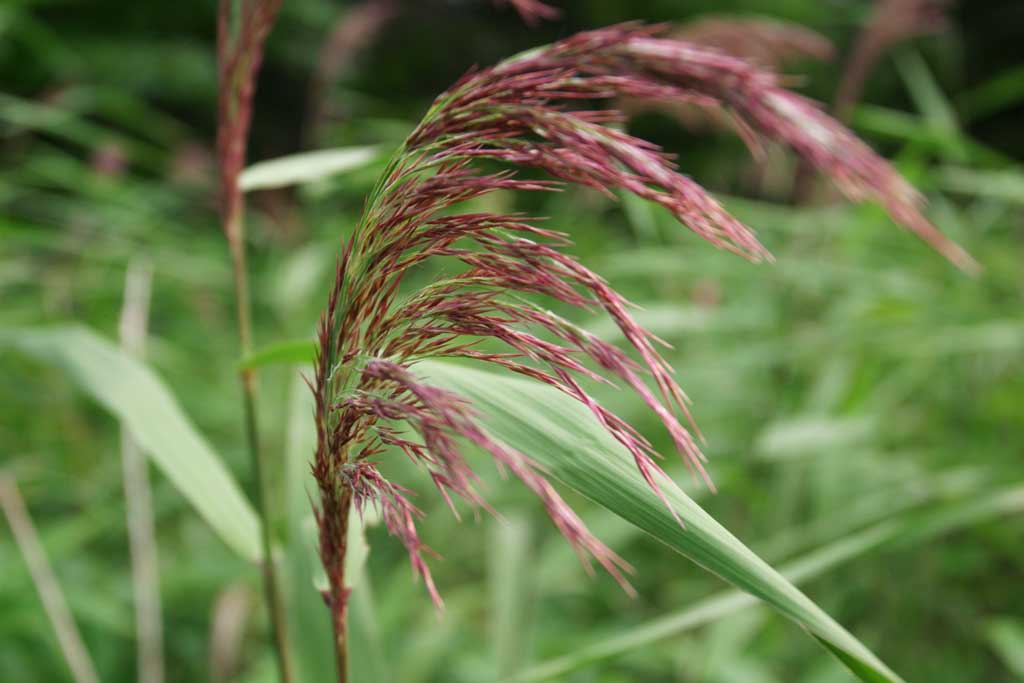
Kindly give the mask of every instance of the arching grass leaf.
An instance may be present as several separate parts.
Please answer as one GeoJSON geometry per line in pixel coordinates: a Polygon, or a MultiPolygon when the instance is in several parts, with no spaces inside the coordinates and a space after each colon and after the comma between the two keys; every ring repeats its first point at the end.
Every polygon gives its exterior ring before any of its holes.
{"type": "Polygon", "coordinates": [[[808,631],[864,681],[898,683],[903,680],[825,612],[706,513],[666,476],[658,483],[686,527],[681,527],[639,474],[627,452],[601,428],[586,408],[544,385],[443,361],[426,361],[413,366],[417,375],[467,397],[492,435],[533,458],[549,471],[550,476],[618,514],[665,544],[749,594],[755,596],[808,631]]]}
{"type": "Polygon", "coordinates": [[[0,331],[0,346],[14,347],[40,361],[63,369],[77,386],[113,414],[130,430],[142,449],[229,547],[245,559],[255,562],[261,559],[259,522],[252,507],[221,459],[193,425],[163,382],[149,367],[86,327],[73,325],[49,328],[35,328],[0,331]]]}

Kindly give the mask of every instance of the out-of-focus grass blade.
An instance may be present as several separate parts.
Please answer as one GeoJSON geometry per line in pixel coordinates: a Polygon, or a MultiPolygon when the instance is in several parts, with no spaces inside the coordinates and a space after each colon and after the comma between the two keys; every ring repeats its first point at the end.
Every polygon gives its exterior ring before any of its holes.
{"type": "Polygon", "coordinates": [[[764,628],[764,624],[770,615],[764,610],[749,610],[709,626],[705,635],[696,642],[696,656],[681,658],[681,666],[689,672],[691,680],[727,681],[731,683],[778,683],[768,672],[771,663],[751,657],[752,645],[764,628]]]}
{"type": "Polygon", "coordinates": [[[0,472],[0,510],[7,521],[57,639],[58,643],[76,683],[95,683],[99,681],[94,662],[84,642],[59,581],[55,574],[50,561],[41,543],[33,521],[14,477],[4,472],[0,472]]]}
{"type": "Polygon", "coordinates": [[[220,458],[188,419],[174,397],[157,375],[145,365],[88,328],[74,325],[50,328],[35,328],[0,331],[0,346],[11,346],[44,362],[64,369],[75,383],[127,426],[141,447],[228,546],[244,558],[255,562],[261,558],[258,520],[250,504],[220,458]]]}
{"type": "Polygon", "coordinates": [[[840,511],[814,519],[805,524],[786,528],[756,546],[759,553],[766,557],[780,559],[814,547],[892,517],[902,517],[914,510],[943,499],[956,499],[979,494],[992,486],[992,477],[988,476],[983,468],[961,467],[934,475],[923,474],[914,468],[892,484],[875,487],[842,506],[840,511]]]}
{"type": "Polygon", "coordinates": [[[1016,65],[1003,71],[976,87],[962,94],[958,99],[963,118],[968,121],[973,121],[999,112],[1016,104],[1024,99],[1024,65],[1016,65]]]}
{"type": "MultiPolygon", "coordinates": [[[[310,363],[315,357],[315,347],[313,341],[305,339],[282,342],[264,347],[241,359],[238,364],[238,369],[254,369],[270,365],[281,364],[303,364],[310,363]]],[[[307,457],[312,450],[303,455],[307,457]]],[[[305,417],[308,418],[311,413],[307,413],[305,417]]]]}
{"type": "Polygon", "coordinates": [[[529,525],[525,518],[516,516],[494,521],[489,568],[489,580],[492,599],[492,637],[496,669],[499,679],[507,678],[521,669],[527,657],[525,632],[532,594],[531,587],[532,564],[529,545],[529,525]]]}
{"type": "Polygon", "coordinates": [[[639,241],[649,243],[654,241],[658,234],[658,223],[652,203],[642,199],[629,192],[619,192],[618,196],[629,224],[639,241]]]}
{"type": "Polygon", "coordinates": [[[916,106],[925,119],[929,126],[949,134],[960,134],[956,115],[951,104],[941,90],[924,60],[919,53],[911,50],[901,52],[896,55],[895,62],[906,86],[916,106]]]}
{"type": "Polygon", "coordinates": [[[667,477],[660,477],[660,488],[686,526],[682,528],[655,493],[648,487],[623,448],[601,428],[587,409],[550,387],[517,378],[438,361],[418,363],[414,369],[425,378],[457,392],[469,399],[493,435],[534,458],[551,476],[618,514],[669,546],[749,594],[764,601],[814,635],[864,681],[899,682],[903,680],[826,613],[707,514],[667,477]]]}
{"type": "MultiPolygon", "coordinates": [[[[389,673],[390,668],[384,655],[381,633],[377,622],[372,585],[364,568],[358,574],[357,585],[350,596],[349,615],[349,680],[361,683],[387,683],[393,680],[389,673]]],[[[328,679],[309,679],[317,681],[328,679]]],[[[354,520],[359,517],[353,514],[354,520]]]]}
{"type": "Polygon", "coordinates": [[[840,417],[812,415],[779,421],[768,425],[758,437],[754,445],[754,450],[767,459],[783,459],[817,453],[821,450],[841,451],[870,441],[872,436],[877,432],[877,419],[873,416],[840,417]]]}
{"type": "Polygon", "coordinates": [[[21,98],[5,93],[0,93],[0,120],[9,124],[14,130],[40,131],[48,133],[88,149],[94,149],[105,142],[116,141],[129,158],[149,169],[161,168],[159,164],[164,151],[152,145],[122,134],[112,127],[96,124],[68,109],[21,98]]]}
{"type": "MultiPolygon", "coordinates": [[[[994,494],[986,494],[983,498],[968,497],[965,501],[937,506],[922,512],[903,515],[898,518],[879,523],[835,541],[805,555],[781,568],[781,573],[796,584],[814,578],[852,559],[883,546],[919,543],[940,534],[995,517],[1024,511],[1024,485],[1018,484],[994,494]]],[[[752,595],[733,590],[702,600],[686,609],[631,628],[624,634],[601,640],[577,649],[573,653],[537,664],[512,680],[519,682],[547,680],[591,663],[645,647],[656,641],[675,636],[758,604],[752,595]]],[[[840,659],[866,681],[885,681],[876,675],[836,652],[840,659]]],[[[834,651],[834,645],[822,640],[826,647],[834,651]]]]}
{"type": "MultiPolygon", "coordinates": [[[[641,303],[634,314],[639,324],[652,333],[664,339],[671,339],[694,333],[748,331],[765,325],[769,322],[764,315],[757,311],[738,309],[729,310],[721,309],[715,310],[694,305],[660,304],[651,304],[641,303]]],[[[588,331],[603,339],[612,341],[622,338],[623,332],[611,319],[601,318],[587,326],[588,331]]]]}
{"type": "Polygon", "coordinates": [[[984,171],[955,167],[941,167],[936,175],[940,188],[953,192],[969,195],[997,199],[1024,205],[1024,172],[1016,170],[984,171]]]}
{"type": "Polygon", "coordinates": [[[988,642],[1008,669],[1017,676],[1024,678],[1024,623],[1018,620],[1010,618],[999,618],[991,621],[987,626],[985,631],[988,642]]]}
{"type": "Polygon", "coordinates": [[[852,121],[855,129],[859,132],[917,144],[933,149],[937,152],[954,157],[967,150],[974,160],[1004,163],[1010,160],[1005,154],[957,133],[935,128],[926,124],[923,117],[879,106],[860,104],[855,110],[852,121]]]}
{"type": "Polygon", "coordinates": [[[240,176],[240,186],[243,191],[276,188],[313,182],[367,165],[380,155],[380,149],[375,146],[352,147],[314,151],[296,154],[256,163],[245,169],[240,176]]]}

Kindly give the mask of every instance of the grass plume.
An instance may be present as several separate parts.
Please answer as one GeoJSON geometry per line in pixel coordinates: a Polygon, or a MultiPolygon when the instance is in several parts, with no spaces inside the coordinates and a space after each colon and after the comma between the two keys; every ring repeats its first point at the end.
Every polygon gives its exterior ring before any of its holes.
{"type": "Polygon", "coordinates": [[[456,498],[486,509],[476,476],[461,452],[466,442],[487,453],[539,497],[556,526],[583,559],[593,558],[627,588],[628,565],[590,533],[529,457],[492,438],[478,423],[472,406],[460,396],[421,381],[414,370],[417,360],[434,357],[469,358],[551,385],[586,406],[605,429],[631,453],[640,472],[657,493],[655,449],[634,428],[599,403],[583,386],[590,380],[630,387],[659,419],[690,469],[710,484],[685,396],[658,350],[659,341],[632,318],[628,301],[567,252],[568,237],[523,215],[460,211],[459,205],[498,190],[554,192],[568,182],[610,194],[618,188],[659,204],[706,241],[756,261],[770,257],[751,230],[729,214],[701,185],[679,173],[672,158],[653,145],[611,126],[622,119],[615,111],[585,108],[586,103],[626,97],[690,102],[729,111],[752,146],[763,138],[783,143],[828,177],[852,200],[879,200],[894,218],[960,266],[971,268],[971,258],[935,229],[921,213],[921,197],[891,166],[813,103],[781,87],[776,76],[739,59],[694,44],[658,37],[663,29],[627,24],[580,34],[468,74],[439,97],[390,162],[369,197],[363,217],[343,249],[319,331],[318,356],[313,380],[317,442],[313,470],[319,489],[320,554],[331,586],[326,596],[334,621],[340,681],[346,678],[346,527],[351,508],[379,507],[389,532],[402,541],[436,605],[442,603],[423,555],[430,554],[416,531],[417,510],[406,489],[382,476],[378,458],[395,448],[424,468],[454,511],[456,498]],[[622,331],[632,353],[605,342],[534,302],[540,297],[609,315],[622,331]],[[458,260],[464,269],[403,297],[398,294],[403,276],[424,260],[437,257],[458,260]],[[525,179],[515,168],[540,169],[552,180],[525,179]]]}

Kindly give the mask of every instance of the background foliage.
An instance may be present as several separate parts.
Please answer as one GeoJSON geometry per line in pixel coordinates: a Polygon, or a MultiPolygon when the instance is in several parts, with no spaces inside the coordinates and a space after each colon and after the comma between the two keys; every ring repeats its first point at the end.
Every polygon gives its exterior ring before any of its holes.
{"type": "MultiPolygon", "coordinates": [[[[682,166],[757,230],[778,263],[757,266],[705,248],[656,210],[574,191],[520,206],[571,232],[581,258],[644,308],[640,320],[676,346],[668,357],[695,403],[719,493],[699,500],[714,517],[773,564],[790,568],[808,594],[909,681],[1019,681],[1024,640],[1020,498],[1024,444],[1024,242],[1023,64],[1010,59],[1024,24],[1020,3],[995,1],[954,7],[948,31],[903,44],[880,62],[854,115],[853,126],[930,196],[930,216],[984,265],[980,278],[965,278],[872,207],[833,205],[825,191],[808,207],[789,204],[793,163],[780,155],[758,168],[731,134],[689,132],[664,115],[643,114],[630,127],[679,154],[682,166]]],[[[155,270],[148,359],[237,479],[247,481],[235,376],[237,359],[227,250],[217,224],[212,154],[216,89],[211,2],[137,3],[16,0],[0,7],[0,326],[6,329],[78,320],[114,338],[128,263],[147,258],[155,270]]],[[[372,579],[377,641],[360,649],[398,681],[481,681],[514,675],[572,681],[839,682],[851,676],[809,639],[763,608],[735,603],[721,583],[609,514],[576,500],[593,530],[635,566],[638,599],[628,598],[608,576],[588,579],[528,493],[494,476],[488,497],[511,518],[456,524],[435,495],[424,495],[424,539],[444,555],[434,571],[449,608],[441,619],[411,579],[401,547],[373,528],[365,574],[372,579]]],[[[289,1],[271,38],[256,103],[251,162],[313,148],[397,144],[436,95],[467,68],[576,31],[628,19],[684,22],[711,12],[766,13],[762,3],[580,1],[564,4],[563,19],[530,29],[510,11],[482,2],[407,2],[325,92],[327,119],[313,127],[309,91],[326,36],[352,7],[324,0],[289,1]]],[[[0,456],[5,472],[15,474],[103,681],[132,680],[135,674],[132,601],[116,423],[54,369],[6,346],[0,349],[0,456]]],[[[169,680],[269,680],[272,673],[256,571],[229,551],[166,479],[153,476],[169,680]]],[[[351,230],[379,164],[295,188],[261,190],[250,195],[250,234],[257,343],[308,336],[324,300],[339,239],[351,230]]],[[[6,532],[0,542],[0,679],[22,681],[64,680],[67,670],[14,542],[6,532]]],[[[816,29],[836,42],[837,62],[789,64],[807,94],[830,101],[850,45],[868,13],[867,2],[790,0],[772,4],[771,14],[816,29]]],[[[284,499],[290,423],[304,418],[293,368],[273,365],[261,373],[263,419],[284,499]]],[[[609,392],[602,399],[653,437],[660,433],[626,395],[609,392]]],[[[679,463],[666,462],[678,482],[690,484],[679,463]]]]}

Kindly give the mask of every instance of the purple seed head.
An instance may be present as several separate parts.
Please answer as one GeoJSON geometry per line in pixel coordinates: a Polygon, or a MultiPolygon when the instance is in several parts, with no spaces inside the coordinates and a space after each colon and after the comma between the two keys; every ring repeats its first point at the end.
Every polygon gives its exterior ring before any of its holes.
{"type": "Polygon", "coordinates": [[[880,200],[892,216],[961,266],[970,267],[970,257],[938,232],[920,213],[920,197],[885,161],[809,101],[780,87],[775,76],[730,56],[697,45],[657,37],[661,29],[629,24],[580,34],[464,76],[438,99],[390,162],[368,200],[363,217],[343,249],[319,333],[319,352],[313,381],[318,439],[313,469],[320,491],[321,552],[334,592],[343,597],[341,530],[330,518],[354,506],[377,505],[389,531],[403,542],[436,603],[440,604],[416,529],[417,509],[410,503],[408,491],[384,479],[378,468],[379,457],[396,448],[424,469],[454,511],[454,497],[486,509],[476,477],[462,454],[467,443],[489,454],[500,468],[513,474],[541,499],[556,526],[582,557],[592,557],[625,586],[626,563],[592,536],[528,456],[491,437],[465,399],[422,381],[414,371],[417,360],[442,357],[472,359],[547,384],[586,406],[600,425],[630,453],[643,477],[657,494],[659,471],[650,442],[586,391],[588,380],[628,386],[658,418],[689,468],[710,485],[685,395],[658,350],[660,342],[633,319],[628,301],[567,252],[568,238],[524,215],[467,211],[461,204],[500,190],[549,192],[571,182],[609,194],[621,189],[664,206],[684,225],[714,245],[756,260],[770,256],[752,233],[696,182],[679,173],[672,158],[653,145],[610,126],[620,115],[582,105],[629,96],[692,102],[730,110],[747,134],[783,142],[836,182],[850,198],[880,200]],[[543,298],[610,316],[624,334],[626,349],[603,341],[536,302],[543,298]],[[407,270],[435,256],[459,261],[462,269],[412,293],[399,293],[400,283],[407,270]],[[516,174],[519,167],[541,169],[551,180],[531,180],[516,174]]]}

